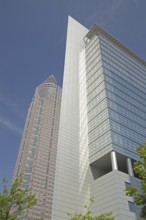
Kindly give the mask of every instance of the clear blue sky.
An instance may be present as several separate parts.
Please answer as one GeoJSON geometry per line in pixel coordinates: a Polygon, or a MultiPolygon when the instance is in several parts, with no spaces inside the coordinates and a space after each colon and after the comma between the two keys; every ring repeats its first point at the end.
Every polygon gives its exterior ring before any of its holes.
{"type": "MultiPolygon", "coordinates": [[[[0,0],[0,180],[5,176],[10,182],[16,160],[28,107],[31,101],[36,86],[53,73],[56,77],[60,85],[62,84],[64,60],[66,33],[68,14],[73,17],[89,29],[95,23],[101,26],[123,43],[146,60],[146,0],[0,0]]],[[[0,188],[1,191],[1,183],[0,188]]]]}

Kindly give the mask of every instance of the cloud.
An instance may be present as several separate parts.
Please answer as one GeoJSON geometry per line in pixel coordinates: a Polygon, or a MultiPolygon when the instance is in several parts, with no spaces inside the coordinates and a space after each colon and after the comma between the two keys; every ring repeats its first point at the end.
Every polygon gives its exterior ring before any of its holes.
{"type": "Polygon", "coordinates": [[[16,105],[16,103],[12,102],[14,101],[9,100],[2,95],[0,93],[0,102],[7,106],[11,107],[16,105]]]}
{"type": "Polygon", "coordinates": [[[8,129],[20,135],[22,135],[22,129],[12,122],[7,119],[0,116],[0,124],[4,126],[8,129]]]}
{"type": "MultiPolygon", "coordinates": [[[[18,106],[16,102],[15,102],[11,99],[1,94],[0,95],[0,102],[2,109],[1,107],[1,111],[6,113],[6,111],[8,115],[9,113],[9,117],[13,118],[17,118],[18,116],[22,118],[21,115],[20,107],[19,109],[18,106]],[[15,113],[15,116],[13,117],[13,114],[11,113],[15,113]]],[[[10,119],[7,119],[7,117],[0,113],[0,125],[3,126],[8,129],[14,132],[19,135],[22,135],[22,128],[20,128],[20,127],[16,125],[17,124],[10,119]]]]}
{"type": "Polygon", "coordinates": [[[7,107],[8,111],[10,111],[14,113],[21,118],[25,117],[24,116],[24,112],[22,108],[20,111],[20,106],[18,106],[18,104],[11,99],[1,94],[0,95],[0,104],[6,107],[7,107]]]}

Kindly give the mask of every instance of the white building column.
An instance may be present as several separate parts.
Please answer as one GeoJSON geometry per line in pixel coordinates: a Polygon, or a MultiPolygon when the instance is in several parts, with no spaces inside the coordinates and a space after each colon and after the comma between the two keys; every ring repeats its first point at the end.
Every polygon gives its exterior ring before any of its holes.
{"type": "Polygon", "coordinates": [[[130,158],[127,158],[127,165],[128,173],[130,176],[134,176],[133,170],[132,163],[130,158]]]}
{"type": "Polygon", "coordinates": [[[118,170],[118,166],[117,161],[116,153],[117,152],[113,151],[111,153],[111,160],[112,166],[112,170],[118,170]]]}

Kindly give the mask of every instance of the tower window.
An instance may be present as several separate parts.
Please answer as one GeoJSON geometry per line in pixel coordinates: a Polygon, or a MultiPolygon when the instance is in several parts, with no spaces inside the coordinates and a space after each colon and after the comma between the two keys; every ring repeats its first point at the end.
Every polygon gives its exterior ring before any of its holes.
{"type": "Polygon", "coordinates": [[[135,206],[133,202],[128,201],[129,209],[129,211],[134,212],[135,212],[135,206]]]}
{"type": "Polygon", "coordinates": [[[127,182],[125,182],[125,186],[126,188],[131,186],[131,183],[127,182]]]}

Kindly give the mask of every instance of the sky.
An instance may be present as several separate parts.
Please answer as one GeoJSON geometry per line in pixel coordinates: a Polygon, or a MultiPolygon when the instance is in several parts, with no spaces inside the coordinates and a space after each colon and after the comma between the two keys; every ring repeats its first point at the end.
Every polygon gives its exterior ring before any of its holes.
{"type": "Polygon", "coordinates": [[[28,108],[33,96],[36,87],[50,75],[54,74],[60,86],[62,86],[66,37],[68,14],[89,29],[96,23],[106,30],[113,36],[133,51],[146,60],[146,0],[0,0],[0,191],[2,187],[1,181],[4,176],[10,183],[16,160],[28,108]]]}

